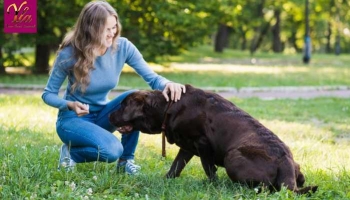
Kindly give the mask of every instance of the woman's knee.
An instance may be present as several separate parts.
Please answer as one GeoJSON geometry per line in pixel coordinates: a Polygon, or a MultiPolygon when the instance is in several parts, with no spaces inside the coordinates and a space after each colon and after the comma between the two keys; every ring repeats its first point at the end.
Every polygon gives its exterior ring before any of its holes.
{"type": "Polygon", "coordinates": [[[121,143],[112,143],[114,144],[110,144],[103,149],[102,149],[101,153],[104,154],[105,161],[109,163],[113,162],[119,159],[121,156],[124,150],[124,149],[121,143]]]}

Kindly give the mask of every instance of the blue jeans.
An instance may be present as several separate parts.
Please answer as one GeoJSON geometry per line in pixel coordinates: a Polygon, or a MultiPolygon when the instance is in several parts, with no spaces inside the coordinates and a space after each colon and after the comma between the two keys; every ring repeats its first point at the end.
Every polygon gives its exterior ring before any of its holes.
{"type": "Polygon", "coordinates": [[[56,123],[56,129],[59,137],[65,144],[69,146],[71,158],[77,163],[97,161],[109,162],[113,162],[120,158],[125,160],[130,159],[134,159],[134,155],[138,141],[139,135],[139,131],[135,131],[129,134],[123,134],[121,138],[121,143],[119,140],[113,133],[116,129],[109,121],[109,115],[111,112],[120,108],[120,104],[127,95],[135,91],[134,89],[123,93],[111,101],[101,110],[97,112],[92,112],[79,118],[74,111],[60,111],[58,115],[58,119],[56,123]]]}

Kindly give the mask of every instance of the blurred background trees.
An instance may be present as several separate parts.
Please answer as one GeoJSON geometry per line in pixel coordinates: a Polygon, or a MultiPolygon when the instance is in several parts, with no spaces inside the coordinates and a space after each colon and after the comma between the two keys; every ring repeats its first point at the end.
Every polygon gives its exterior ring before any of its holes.
{"type": "MultiPolygon", "coordinates": [[[[257,51],[281,53],[299,53],[303,50],[305,29],[305,0],[205,0],[108,0],[110,4],[115,7],[119,15],[123,27],[122,34],[134,43],[142,53],[147,61],[155,61],[158,56],[175,55],[191,47],[204,44],[213,46],[213,51],[222,52],[227,48],[248,51],[253,55],[257,51]]],[[[34,73],[48,73],[50,55],[56,51],[59,44],[67,31],[72,27],[82,8],[89,0],[38,0],[38,34],[0,34],[0,73],[5,73],[5,66],[24,66],[30,58],[28,58],[28,51],[34,54],[31,68],[34,73]]],[[[332,53],[337,54],[350,52],[350,15],[348,11],[350,7],[350,0],[310,0],[310,33],[313,53],[332,53]]],[[[3,24],[3,15],[0,15],[0,23],[3,24]]],[[[0,4],[0,9],[3,10],[3,0],[0,4]]]]}

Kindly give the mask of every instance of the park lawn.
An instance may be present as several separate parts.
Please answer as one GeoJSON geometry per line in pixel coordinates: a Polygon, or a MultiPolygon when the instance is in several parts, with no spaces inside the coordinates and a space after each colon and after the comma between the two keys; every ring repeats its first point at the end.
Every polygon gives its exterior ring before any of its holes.
{"type": "MultiPolygon", "coordinates": [[[[298,53],[279,53],[258,51],[251,55],[249,51],[245,51],[230,49],[225,49],[222,53],[218,53],[213,51],[213,47],[209,45],[202,45],[200,46],[194,47],[187,50],[183,50],[179,55],[165,56],[157,58],[157,62],[166,65],[173,63],[222,63],[235,63],[246,64],[254,62],[254,65],[262,65],[266,64],[273,65],[282,65],[280,66],[293,65],[304,66],[302,59],[304,54],[298,53]]],[[[312,53],[309,64],[304,65],[306,66],[311,65],[340,65],[348,63],[350,60],[349,56],[346,53],[338,55],[331,54],[317,53],[312,53]]]]}
{"type": "MultiPolygon", "coordinates": [[[[158,66],[154,67],[157,73],[175,82],[191,84],[197,87],[224,87],[240,89],[246,87],[270,87],[293,86],[350,86],[350,68],[343,66],[288,66],[258,66],[226,65],[204,64],[199,64],[191,71],[192,64],[174,64],[173,68],[166,68],[158,66]],[[186,66],[190,66],[188,70],[185,70],[186,66]],[[215,69],[216,65],[219,68],[215,69]]],[[[5,86],[22,85],[26,87],[30,87],[39,85],[44,86],[48,80],[48,75],[0,75],[0,84],[5,86]]],[[[142,89],[150,89],[145,81],[127,66],[120,78],[119,85],[116,89],[131,89],[135,88],[142,89]]]]}
{"type": "MultiPolygon", "coordinates": [[[[350,86],[350,69],[348,66],[350,59],[349,55],[317,54],[312,55],[310,64],[302,64],[302,54],[278,54],[258,52],[253,57],[246,51],[225,50],[222,54],[213,52],[212,47],[208,46],[200,46],[184,52],[177,56],[164,57],[159,60],[158,64],[150,63],[150,65],[156,72],[172,81],[191,84],[198,87],[228,87],[238,89],[244,87],[265,87],[298,86],[350,86]],[[256,63],[252,65],[251,58],[255,59],[256,63]]],[[[33,85],[45,85],[48,78],[48,74],[40,75],[15,75],[12,74],[8,75],[0,75],[0,84],[5,86],[15,84],[30,87],[33,85]]],[[[124,70],[119,82],[119,89],[142,88],[150,88],[131,68],[127,67],[124,70]]]]}
{"type": "MultiPolygon", "coordinates": [[[[174,145],[167,145],[167,159],[161,159],[161,136],[141,134],[136,160],[142,167],[142,174],[138,176],[129,176],[117,174],[114,168],[116,164],[98,163],[89,163],[79,164],[74,172],[56,171],[57,162],[61,143],[55,132],[56,110],[44,104],[38,95],[1,95],[0,96],[0,137],[1,143],[0,154],[1,158],[0,169],[0,199],[282,199],[350,199],[350,178],[349,174],[350,166],[350,133],[350,99],[326,98],[320,98],[309,100],[272,100],[266,101],[253,98],[249,99],[229,99],[258,119],[280,137],[291,149],[296,160],[301,166],[306,178],[306,185],[319,185],[319,190],[309,198],[302,196],[298,196],[284,189],[275,193],[263,192],[257,195],[254,190],[231,182],[226,175],[224,169],[218,168],[219,181],[212,183],[208,182],[198,158],[194,158],[183,171],[180,178],[174,179],[164,179],[164,175],[169,168],[178,150],[174,145]]],[[[115,133],[119,137],[120,133],[115,133]]]]}

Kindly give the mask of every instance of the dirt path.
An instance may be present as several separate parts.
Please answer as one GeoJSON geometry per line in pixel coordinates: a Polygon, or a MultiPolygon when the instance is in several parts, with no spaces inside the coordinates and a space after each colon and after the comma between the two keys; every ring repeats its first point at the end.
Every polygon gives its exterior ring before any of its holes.
{"type": "Polygon", "coordinates": [[[322,91],[318,91],[314,90],[316,91],[273,91],[241,92],[234,93],[232,92],[221,92],[220,94],[225,97],[229,97],[234,96],[241,98],[249,98],[254,97],[267,100],[270,99],[299,99],[299,98],[303,99],[307,99],[321,97],[329,97],[346,98],[350,98],[350,90],[336,90],[322,91]]]}

